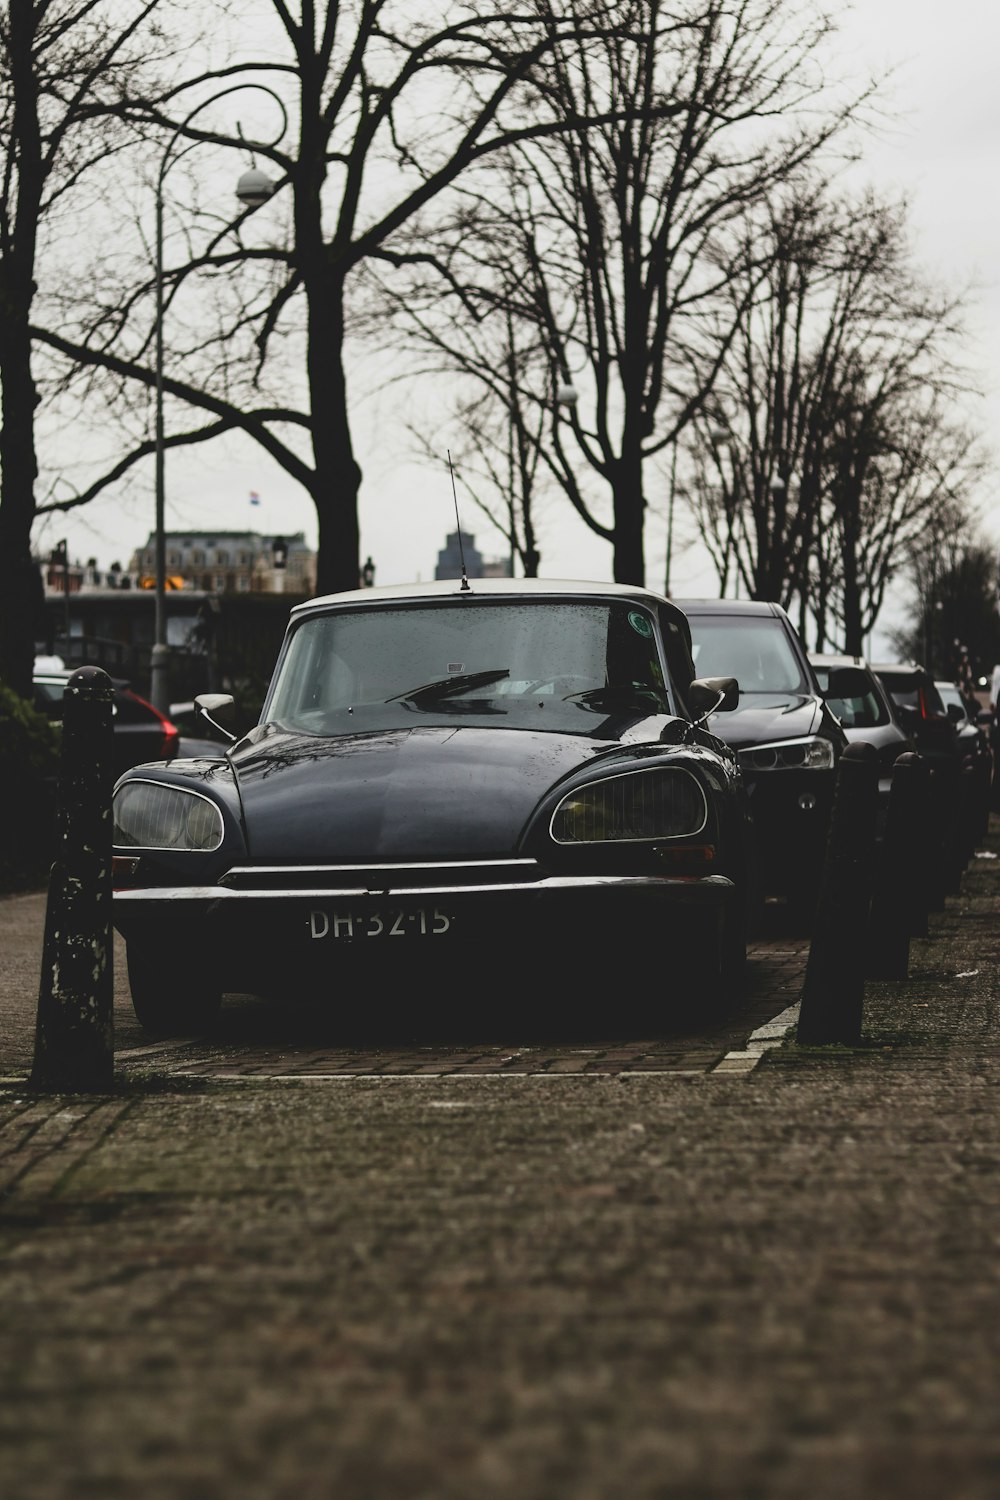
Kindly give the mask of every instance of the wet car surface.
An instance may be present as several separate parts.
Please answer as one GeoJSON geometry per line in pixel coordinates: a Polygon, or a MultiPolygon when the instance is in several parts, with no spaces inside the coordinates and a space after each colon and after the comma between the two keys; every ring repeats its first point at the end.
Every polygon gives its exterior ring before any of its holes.
{"type": "MultiPolygon", "coordinates": [[[[419,990],[476,1007],[496,988],[560,992],[564,1021],[641,1007],[661,1025],[681,1006],[709,1014],[739,986],[755,889],[755,848],[744,779],[735,753],[704,722],[737,699],[731,681],[696,681],[686,617],[669,601],[647,590],[597,583],[465,579],[450,583],[361,590],[299,604],[294,610],[259,723],[224,754],[130,770],[115,787],[114,923],[127,942],[130,986],[136,1014],[149,1031],[161,1034],[211,1023],[223,993],[297,994],[349,1019],[384,1012],[419,990]],[[192,955],[182,984],[163,962],[165,953],[192,955]]],[[[211,694],[201,701],[218,714],[226,700],[211,694]]]]}

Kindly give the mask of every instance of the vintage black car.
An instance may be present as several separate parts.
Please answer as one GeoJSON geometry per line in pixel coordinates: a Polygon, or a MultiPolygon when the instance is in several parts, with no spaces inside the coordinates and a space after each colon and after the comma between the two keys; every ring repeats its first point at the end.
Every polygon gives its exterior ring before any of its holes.
{"type": "MultiPolygon", "coordinates": [[[[114,923],[125,939],[136,1017],[152,1032],[175,1032],[204,1026],[227,992],[317,999],[333,1013],[377,1009],[391,987],[416,1007],[420,975],[461,995],[473,1010],[493,980],[522,995],[530,986],[567,1021],[617,1011],[628,996],[645,996],[663,1021],[683,1006],[715,1007],[739,982],[754,888],[752,828],[738,757],[703,724],[708,713],[736,705],[732,681],[694,681],[688,621],[671,602],[645,589],[600,582],[465,580],[362,589],[294,606],[258,725],[218,756],[132,768],[114,791],[114,923]]],[[[197,699],[217,722],[233,705],[222,694],[197,699]]]]}

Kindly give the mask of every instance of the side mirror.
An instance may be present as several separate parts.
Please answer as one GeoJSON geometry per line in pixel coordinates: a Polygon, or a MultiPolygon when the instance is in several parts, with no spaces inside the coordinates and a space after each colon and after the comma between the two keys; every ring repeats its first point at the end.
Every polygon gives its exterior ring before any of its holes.
{"type": "Polygon", "coordinates": [[[966,718],[966,714],[960,705],[950,702],[946,706],[947,717],[954,723],[960,723],[966,718]]]}
{"type": "Polygon", "coordinates": [[[851,666],[830,669],[828,675],[829,679],[824,692],[824,697],[837,699],[864,698],[871,690],[868,674],[860,668],[851,666]]]}
{"type": "Polygon", "coordinates": [[[235,720],[235,699],[231,694],[204,693],[196,696],[193,700],[197,713],[227,737],[232,743],[238,737],[228,728],[235,720]]]}
{"type": "Polygon", "coordinates": [[[693,680],[690,686],[688,696],[692,707],[701,719],[713,712],[724,712],[731,711],[737,707],[739,702],[739,685],[736,677],[712,677],[693,680]]]}

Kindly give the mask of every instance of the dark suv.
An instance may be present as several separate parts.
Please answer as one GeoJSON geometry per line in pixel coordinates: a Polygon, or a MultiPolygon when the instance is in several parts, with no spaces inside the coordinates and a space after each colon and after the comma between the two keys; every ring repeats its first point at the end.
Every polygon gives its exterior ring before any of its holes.
{"type": "Polygon", "coordinates": [[[896,663],[872,662],[873,669],[888,691],[896,706],[902,723],[913,738],[918,752],[929,762],[932,768],[936,765],[946,770],[956,770],[961,763],[962,751],[956,726],[949,714],[931,672],[916,662],[896,663]]]}
{"type": "Polygon", "coordinates": [[[696,676],[735,676],[741,692],[737,709],[715,718],[710,727],[737,751],[748,789],[754,819],[764,894],[784,898],[794,921],[809,924],[818,897],[839,756],[848,743],[844,729],[827,704],[801,640],[784,608],[772,601],[676,599],[690,622],[696,676]]]}
{"type": "Polygon", "coordinates": [[[902,723],[901,714],[884,684],[865,659],[859,656],[835,654],[810,654],[810,660],[831,708],[840,721],[850,742],[864,741],[873,745],[878,755],[879,775],[880,831],[888,808],[894,763],[900,754],[917,750],[917,745],[911,731],[902,723]]]}

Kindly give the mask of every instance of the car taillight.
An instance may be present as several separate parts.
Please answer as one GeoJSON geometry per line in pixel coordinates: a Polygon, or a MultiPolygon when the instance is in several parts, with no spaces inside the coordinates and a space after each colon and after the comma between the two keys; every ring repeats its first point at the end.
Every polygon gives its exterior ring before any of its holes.
{"type": "Polygon", "coordinates": [[[928,707],[924,685],[918,685],[918,704],[920,716],[923,720],[939,721],[943,716],[928,707]]]}
{"type": "Polygon", "coordinates": [[[162,716],[161,725],[163,737],[161,745],[161,756],[167,760],[176,756],[179,745],[179,729],[168,719],[162,716]]]}
{"type": "Polygon", "coordinates": [[[131,689],[126,689],[127,698],[140,706],[159,723],[161,735],[159,754],[157,758],[170,759],[175,757],[179,747],[180,733],[177,727],[154,705],[131,689]]]}

